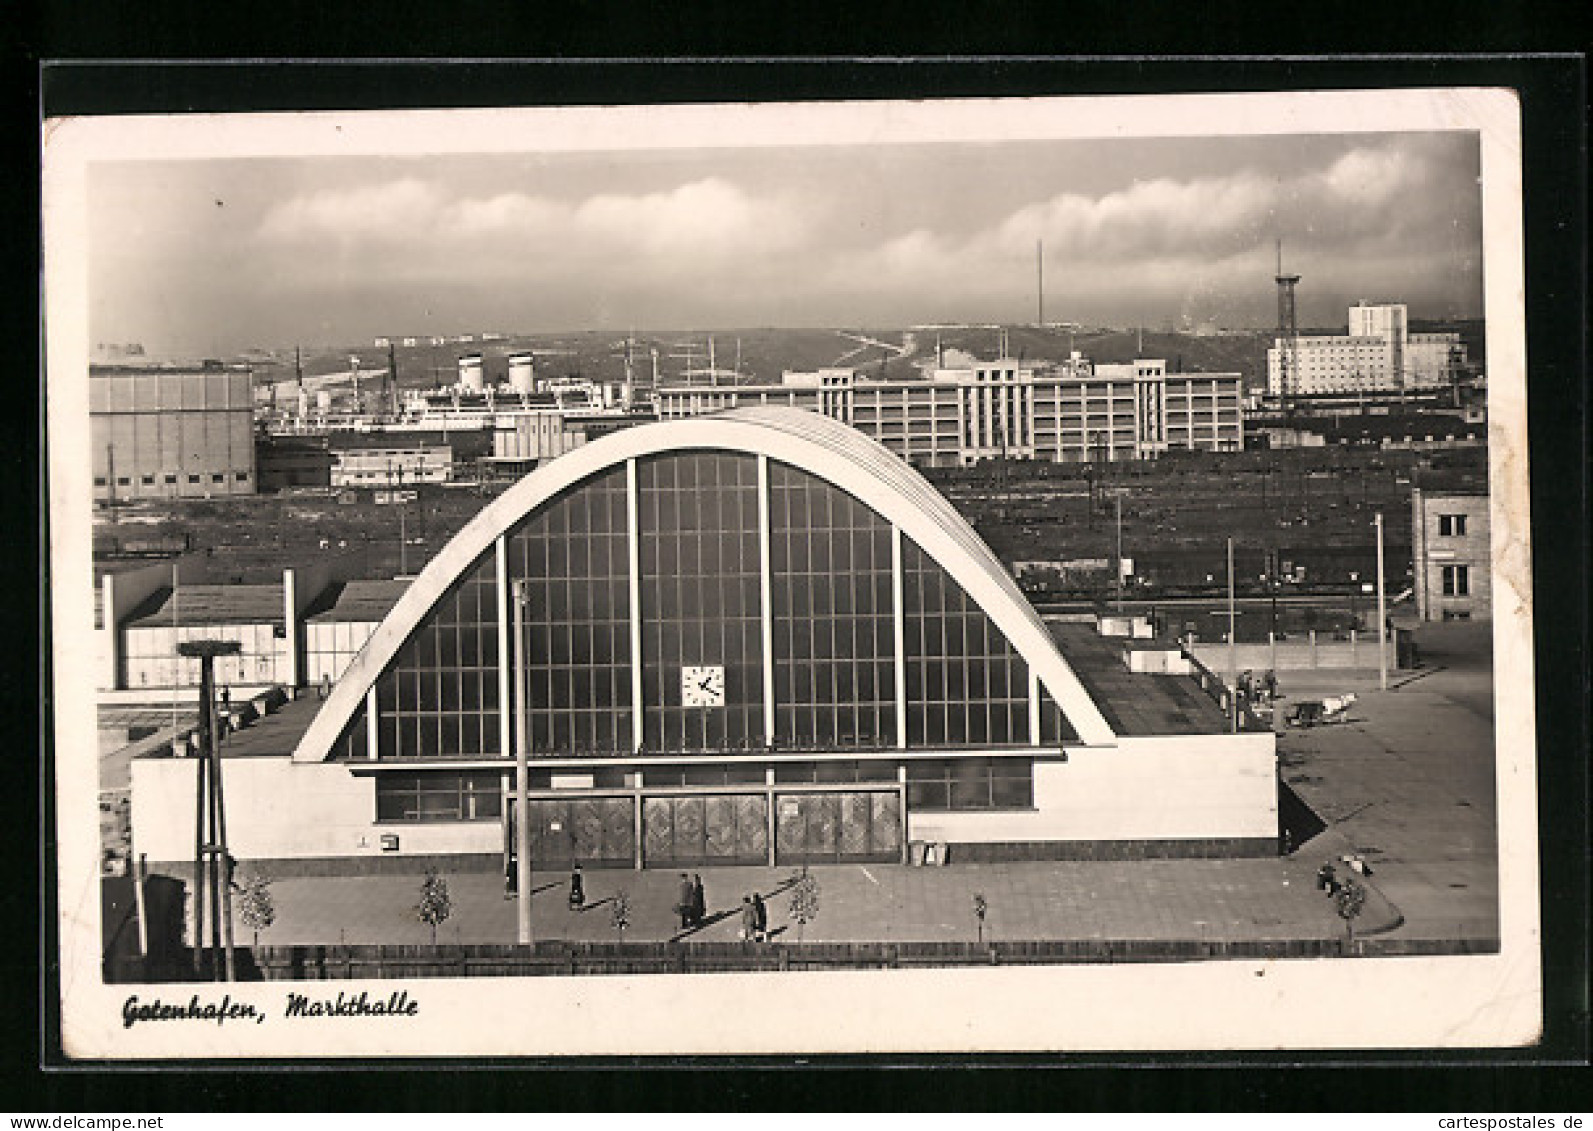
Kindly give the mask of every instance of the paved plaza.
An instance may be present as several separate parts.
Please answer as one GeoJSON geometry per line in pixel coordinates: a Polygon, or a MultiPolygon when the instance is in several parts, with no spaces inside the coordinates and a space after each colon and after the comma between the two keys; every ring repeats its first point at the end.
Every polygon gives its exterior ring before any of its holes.
{"type": "Polygon", "coordinates": [[[1348,678],[1330,673],[1284,673],[1280,677],[1286,698],[1280,708],[1303,697],[1356,691],[1358,698],[1348,724],[1288,730],[1280,736],[1281,776],[1327,824],[1329,829],[1299,851],[1309,855],[1321,843],[1341,842],[1367,858],[1375,870],[1374,882],[1404,914],[1400,934],[1423,938],[1488,938],[1498,934],[1497,827],[1490,624],[1457,622],[1421,626],[1417,635],[1425,665],[1415,672],[1391,672],[1389,691],[1379,691],[1376,674],[1348,678]]]}

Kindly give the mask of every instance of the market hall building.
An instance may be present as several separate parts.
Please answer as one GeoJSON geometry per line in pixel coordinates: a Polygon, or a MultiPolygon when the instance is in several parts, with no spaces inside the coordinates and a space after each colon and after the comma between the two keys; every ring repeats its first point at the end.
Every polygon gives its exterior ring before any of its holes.
{"type": "MultiPolygon", "coordinates": [[[[525,733],[533,866],[661,866],[906,861],[915,842],[948,845],[951,861],[1058,857],[1274,854],[1277,850],[1276,744],[1270,729],[1233,732],[1223,711],[1188,675],[1147,674],[1128,648],[1085,625],[1047,625],[970,526],[913,468],[856,430],[802,409],[754,408],[627,429],[573,451],[529,475],[484,509],[413,581],[324,699],[307,693],[223,743],[228,835],[234,857],[285,873],[500,867],[509,849],[517,733],[525,733]]],[[[133,762],[134,843],[151,862],[178,865],[193,853],[194,760],[167,752],[133,762]]]]}

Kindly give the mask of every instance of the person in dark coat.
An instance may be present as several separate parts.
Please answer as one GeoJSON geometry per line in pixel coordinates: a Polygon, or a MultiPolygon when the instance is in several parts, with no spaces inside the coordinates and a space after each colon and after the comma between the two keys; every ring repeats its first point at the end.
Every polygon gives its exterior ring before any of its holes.
{"type": "Polygon", "coordinates": [[[700,874],[694,874],[692,884],[693,889],[691,905],[692,909],[692,926],[697,927],[701,926],[706,916],[706,902],[705,891],[700,874]]]}
{"type": "Polygon", "coordinates": [[[740,937],[743,942],[752,942],[757,935],[757,913],[750,897],[744,896],[741,911],[741,922],[740,937]]]}
{"type": "Polygon", "coordinates": [[[762,942],[767,940],[767,930],[768,926],[767,907],[762,898],[760,893],[755,892],[752,897],[752,904],[755,916],[754,931],[754,937],[756,941],[762,942]]]}
{"type": "Polygon", "coordinates": [[[579,863],[575,863],[572,869],[569,892],[569,905],[571,909],[579,911],[584,909],[585,900],[583,875],[579,863]]]}
{"type": "Polygon", "coordinates": [[[680,877],[676,908],[680,918],[680,926],[682,930],[688,929],[692,924],[691,920],[695,899],[695,888],[687,874],[683,872],[680,877]]]}

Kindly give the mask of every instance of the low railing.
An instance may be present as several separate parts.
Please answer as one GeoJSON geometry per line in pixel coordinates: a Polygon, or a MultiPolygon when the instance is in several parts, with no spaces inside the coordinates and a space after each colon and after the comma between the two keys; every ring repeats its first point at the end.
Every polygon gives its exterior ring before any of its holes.
{"type": "MultiPolygon", "coordinates": [[[[574,942],[553,940],[526,945],[242,946],[236,952],[240,981],[312,981],[378,978],[414,979],[469,977],[584,976],[653,974],[1072,964],[1114,964],[1201,960],[1262,960],[1481,954],[1498,953],[1500,943],[1494,938],[1461,939],[1355,938],[1338,935],[1287,940],[1147,939],[1089,939],[977,942],[761,943],[574,942]]],[[[133,957],[107,963],[106,980],[112,982],[199,980],[179,955],[159,968],[133,957]]]]}
{"type": "Polygon", "coordinates": [[[1219,706],[1225,716],[1232,719],[1235,699],[1239,698],[1239,731],[1265,731],[1271,729],[1271,725],[1255,714],[1250,707],[1224,679],[1218,676],[1198,660],[1191,649],[1181,645],[1182,653],[1191,665],[1193,675],[1203,692],[1219,706]]]}

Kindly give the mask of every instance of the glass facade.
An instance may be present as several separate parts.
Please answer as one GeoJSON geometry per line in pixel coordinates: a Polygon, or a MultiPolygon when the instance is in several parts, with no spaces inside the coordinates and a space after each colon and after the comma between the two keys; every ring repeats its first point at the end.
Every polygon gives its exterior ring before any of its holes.
{"type": "Polygon", "coordinates": [[[495,771],[462,773],[439,771],[427,771],[418,773],[383,773],[376,780],[377,820],[384,822],[413,821],[451,821],[498,820],[502,813],[501,775],[495,771]]]}
{"type": "MultiPolygon", "coordinates": [[[[901,542],[907,747],[983,748],[1073,740],[1077,735],[1049,694],[1042,697],[1039,735],[1030,736],[1028,667],[990,617],[920,546],[851,494],[802,469],[769,459],[767,512],[773,735],[766,733],[758,456],[703,449],[640,457],[634,465],[642,742],[638,751],[633,713],[630,480],[622,464],[571,486],[516,523],[503,537],[507,581],[526,583],[525,658],[527,733],[533,757],[583,757],[719,753],[751,756],[770,751],[885,751],[898,747],[892,541],[901,542]]],[[[375,682],[377,753],[381,760],[507,757],[500,738],[505,711],[513,729],[513,700],[500,706],[500,634],[496,551],[489,548],[441,597],[375,682]]],[[[363,703],[334,745],[335,758],[363,761],[368,755],[363,703]]],[[[876,781],[875,775],[833,778],[843,764],[814,763],[805,771],[781,770],[781,781],[876,781]]]]}
{"type": "Polygon", "coordinates": [[[938,760],[916,760],[907,762],[907,799],[909,810],[962,810],[1025,809],[1033,807],[1033,760],[1019,758],[961,758],[938,760]]]}
{"type": "Polygon", "coordinates": [[[629,752],[633,748],[630,671],[629,560],[625,468],[621,466],[579,483],[547,502],[506,537],[509,581],[525,580],[529,600],[525,611],[529,749],[534,754],[597,755],[629,752]]]}
{"type": "Polygon", "coordinates": [[[892,584],[891,527],[878,514],[841,490],[803,471],[770,461],[770,510],[774,659],[777,743],[787,749],[864,749],[890,747],[896,742],[892,584]]]}
{"type": "Polygon", "coordinates": [[[644,747],[649,751],[744,750],[764,747],[757,460],[752,456],[719,452],[685,452],[638,460],[643,658],[644,747]],[[723,702],[686,703],[683,668],[720,669],[723,702]]]}
{"type": "Polygon", "coordinates": [[[972,746],[1023,744],[1029,742],[1028,667],[993,622],[955,581],[911,539],[903,535],[903,568],[908,740],[909,747],[972,746]]]}
{"type": "Polygon", "coordinates": [[[498,654],[495,561],[490,550],[443,595],[377,681],[378,755],[383,758],[479,756],[500,754],[498,703],[498,654]]]}

